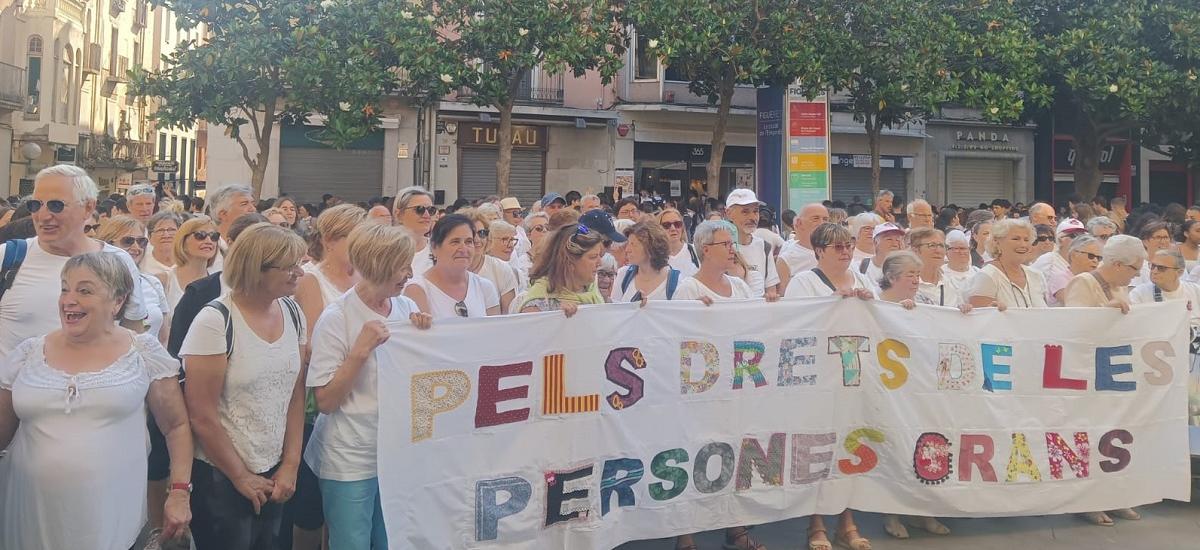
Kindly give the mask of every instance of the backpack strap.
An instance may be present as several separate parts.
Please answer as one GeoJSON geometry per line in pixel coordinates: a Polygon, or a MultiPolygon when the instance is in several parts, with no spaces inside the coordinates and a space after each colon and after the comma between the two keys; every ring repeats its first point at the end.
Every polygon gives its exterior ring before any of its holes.
{"type": "Polygon", "coordinates": [[[300,317],[301,313],[298,305],[292,297],[283,297],[282,301],[288,313],[298,337],[299,338],[303,338],[300,333],[301,329],[301,322],[300,317]]]}
{"type": "Polygon", "coordinates": [[[824,284],[832,290],[836,295],[837,291],[837,288],[827,276],[819,267],[812,268],[812,270],[824,284]]]}
{"type": "Polygon", "coordinates": [[[696,267],[700,267],[700,262],[698,256],[696,252],[693,244],[689,243],[685,245],[690,255],[692,264],[696,267]]]}
{"type": "Polygon", "coordinates": [[[667,283],[666,294],[668,300],[672,300],[680,279],[681,272],[673,268],[670,268],[667,283]]]}
{"type": "Polygon", "coordinates": [[[1163,291],[1156,283],[1153,287],[1153,294],[1155,302],[1164,302],[1163,291]]]}
{"type": "Polygon", "coordinates": [[[771,244],[765,240],[763,241],[764,255],[763,277],[765,282],[771,264],[773,259],[773,248],[771,244]]]}
{"type": "Polygon", "coordinates": [[[622,294],[626,292],[628,287],[632,282],[638,271],[638,268],[636,264],[630,264],[623,278],[620,286],[622,294]]]}
{"type": "Polygon", "coordinates": [[[225,331],[226,351],[226,359],[230,359],[233,351],[233,331],[231,314],[229,308],[218,298],[207,303],[203,308],[211,308],[217,311],[223,317],[225,331]]]}
{"type": "Polygon", "coordinates": [[[2,298],[6,291],[11,287],[20,268],[27,254],[28,248],[28,241],[24,239],[14,239],[5,242],[5,249],[2,261],[0,264],[0,298],[2,298]]]}
{"type": "Polygon", "coordinates": [[[861,262],[859,270],[861,274],[866,275],[872,258],[868,257],[869,258],[864,258],[861,262]]]}

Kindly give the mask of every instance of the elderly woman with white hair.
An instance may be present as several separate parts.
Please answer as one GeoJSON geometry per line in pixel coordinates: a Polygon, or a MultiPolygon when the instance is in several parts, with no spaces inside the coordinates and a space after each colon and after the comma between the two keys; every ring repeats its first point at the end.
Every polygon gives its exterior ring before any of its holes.
{"type": "Polygon", "coordinates": [[[907,237],[909,246],[921,261],[922,265],[919,274],[919,284],[916,296],[917,302],[933,305],[956,307],[963,303],[960,290],[944,273],[942,269],[945,263],[946,253],[945,237],[942,231],[931,227],[924,227],[911,230],[907,237]]]}
{"type": "Polygon", "coordinates": [[[699,300],[707,304],[719,301],[744,300],[754,298],[749,285],[742,279],[730,275],[726,272],[737,263],[734,235],[735,230],[731,223],[721,220],[711,220],[701,223],[694,232],[693,244],[700,261],[700,267],[696,273],[680,282],[674,296],[675,300],[699,300]]]}
{"type": "MultiPolygon", "coordinates": [[[[1140,239],[1126,235],[1114,235],[1103,246],[1103,259],[1096,269],[1075,276],[1068,285],[1065,292],[1066,307],[1113,307],[1127,313],[1130,307],[1129,286],[1131,281],[1140,274],[1148,254],[1140,239]]],[[[1081,515],[1092,524],[1103,526],[1113,526],[1112,516],[1128,520],[1140,520],[1140,515],[1130,507],[1107,512],[1089,512],[1081,515]]]]}
{"type": "Polygon", "coordinates": [[[1029,222],[1011,218],[998,221],[991,227],[991,234],[987,244],[989,255],[994,259],[986,264],[971,280],[962,293],[973,307],[1002,306],[1006,308],[1038,308],[1047,307],[1045,296],[1046,285],[1043,275],[1026,265],[1033,250],[1033,240],[1037,232],[1029,222]]]}
{"type": "Polygon", "coordinates": [[[884,222],[880,216],[872,212],[864,212],[847,219],[847,224],[855,244],[852,261],[855,265],[860,264],[862,259],[872,258],[875,253],[873,234],[874,228],[884,222]]]}
{"type": "Polygon", "coordinates": [[[979,272],[979,268],[972,264],[972,258],[971,239],[966,233],[957,229],[946,232],[945,236],[946,252],[946,262],[941,268],[945,277],[960,290],[964,289],[974,275],[979,272]]]}

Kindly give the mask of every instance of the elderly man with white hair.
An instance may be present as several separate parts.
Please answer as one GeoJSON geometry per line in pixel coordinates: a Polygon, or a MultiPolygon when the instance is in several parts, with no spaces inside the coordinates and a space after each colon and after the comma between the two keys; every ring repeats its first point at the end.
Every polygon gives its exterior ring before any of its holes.
{"type": "Polygon", "coordinates": [[[243,215],[256,212],[256,208],[252,189],[246,185],[229,185],[220,188],[209,194],[207,204],[207,212],[209,216],[217,226],[220,237],[218,244],[219,252],[210,268],[211,272],[222,271],[224,255],[228,251],[229,245],[226,238],[235,220],[243,215]]]}
{"type": "Polygon", "coordinates": [[[126,208],[132,217],[146,225],[155,212],[155,205],[157,200],[155,191],[153,187],[147,184],[137,184],[130,187],[126,193],[126,208]]]}
{"type": "Polygon", "coordinates": [[[580,202],[580,213],[586,213],[592,210],[602,208],[602,203],[599,197],[594,194],[586,194],[581,197],[580,202]]]}
{"type": "Polygon", "coordinates": [[[10,282],[0,298],[0,362],[24,339],[48,334],[60,327],[58,304],[62,269],[70,258],[90,252],[103,252],[113,254],[127,267],[134,282],[121,324],[139,333],[146,331],[147,307],[141,287],[138,267],[124,250],[85,236],[84,228],[95,210],[99,191],[95,183],[82,168],[70,165],[56,165],[44,169],[36,175],[32,197],[26,203],[37,236],[27,239],[0,243],[0,258],[12,253],[20,260],[18,266],[9,270],[0,280],[10,282]]]}
{"type": "Polygon", "coordinates": [[[1150,303],[1185,299],[1188,303],[1188,314],[1194,335],[1200,327],[1200,285],[1183,280],[1184,258],[1180,252],[1172,250],[1158,250],[1154,257],[1149,258],[1152,281],[1138,285],[1131,290],[1129,297],[1132,304],[1150,303]]]}
{"type": "Polygon", "coordinates": [[[1089,234],[1103,242],[1119,232],[1117,224],[1109,218],[1104,216],[1095,216],[1088,220],[1086,227],[1089,234]]]}
{"type": "Polygon", "coordinates": [[[793,221],[794,226],[793,239],[786,242],[782,248],[776,261],[776,267],[780,277],[780,295],[784,293],[793,275],[810,270],[817,266],[817,260],[810,242],[810,237],[814,229],[824,223],[829,222],[829,210],[820,203],[810,203],[803,206],[793,221]]]}
{"type": "Polygon", "coordinates": [[[934,228],[934,214],[931,206],[925,199],[916,199],[906,205],[906,214],[909,226],[909,229],[934,228]]]}
{"type": "Polygon", "coordinates": [[[1057,217],[1054,208],[1048,204],[1041,201],[1030,206],[1029,211],[1029,220],[1032,225],[1048,225],[1053,227],[1058,225],[1057,217]]]}

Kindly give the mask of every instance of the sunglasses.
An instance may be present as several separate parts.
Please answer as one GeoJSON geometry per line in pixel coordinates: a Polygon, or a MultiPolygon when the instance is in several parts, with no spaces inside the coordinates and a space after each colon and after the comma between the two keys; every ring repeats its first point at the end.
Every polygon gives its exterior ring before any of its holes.
{"type": "Polygon", "coordinates": [[[124,237],[117,241],[109,241],[109,243],[125,249],[132,247],[136,243],[141,248],[145,248],[148,242],[147,237],[124,237]]]}
{"type": "Polygon", "coordinates": [[[1034,239],[1034,244],[1039,244],[1045,242],[1050,242],[1054,241],[1054,236],[1041,236],[1034,239]]]}
{"type": "Polygon", "coordinates": [[[100,224],[86,224],[84,227],[85,233],[89,233],[97,230],[100,228],[100,224]]]}
{"type": "Polygon", "coordinates": [[[195,237],[197,241],[202,241],[207,239],[214,243],[218,242],[221,236],[219,232],[215,231],[197,231],[188,235],[195,237]]]}
{"type": "Polygon", "coordinates": [[[459,301],[454,304],[454,310],[456,314],[461,317],[468,317],[469,312],[467,306],[464,301],[459,301]]]}
{"type": "Polygon", "coordinates": [[[534,232],[539,233],[543,233],[547,231],[547,226],[543,225],[535,225],[530,229],[534,232]]]}
{"type": "Polygon", "coordinates": [[[663,222],[661,225],[666,229],[682,229],[684,225],[682,221],[675,221],[673,222],[663,222]]]}
{"type": "Polygon", "coordinates": [[[1077,252],[1083,254],[1091,261],[1099,262],[1103,261],[1103,256],[1082,251],[1077,252]]]}
{"type": "Polygon", "coordinates": [[[47,207],[50,212],[55,214],[62,213],[66,207],[66,202],[59,200],[42,201],[34,199],[29,199],[25,204],[30,213],[37,213],[43,206],[47,207]]]}
{"type": "Polygon", "coordinates": [[[1164,273],[1174,270],[1181,269],[1176,267],[1156,264],[1151,264],[1150,268],[1153,272],[1164,273]]]}
{"type": "Polygon", "coordinates": [[[490,231],[487,229],[480,229],[476,234],[479,239],[485,239],[490,235],[490,231]]]}
{"type": "Polygon", "coordinates": [[[407,207],[412,210],[419,215],[433,215],[437,213],[437,208],[433,206],[412,206],[414,207],[407,207]]]}
{"type": "Polygon", "coordinates": [[[847,242],[848,243],[841,243],[831,244],[821,248],[826,249],[832,249],[839,253],[843,253],[848,251],[852,251],[855,245],[847,242]]]}

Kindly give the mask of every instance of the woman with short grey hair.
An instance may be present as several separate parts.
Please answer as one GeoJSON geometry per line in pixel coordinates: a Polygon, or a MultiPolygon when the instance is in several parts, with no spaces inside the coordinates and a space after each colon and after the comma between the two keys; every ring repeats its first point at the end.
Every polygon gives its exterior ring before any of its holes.
{"type": "Polygon", "coordinates": [[[1097,268],[1103,256],[1102,251],[1103,241],[1087,234],[1075,238],[1068,249],[1068,263],[1072,276],[1091,271],[1097,268]]]}
{"type": "Polygon", "coordinates": [[[1012,218],[1000,220],[992,225],[990,237],[987,242],[988,252],[994,259],[986,264],[971,280],[962,293],[973,307],[1037,308],[1047,307],[1045,296],[1046,283],[1042,274],[1026,265],[1033,251],[1033,242],[1037,230],[1027,221],[1012,218]]]}
{"type": "Polygon", "coordinates": [[[144,259],[140,265],[142,272],[152,276],[164,273],[174,265],[173,248],[173,242],[178,229],[184,221],[184,217],[172,211],[162,210],[152,216],[146,224],[149,237],[149,246],[144,259]]]}
{"type": "Polygon", "coordinates": [[[1107,217],[1103,216],[1094,216],[1087,221],[1086,228],[1088,233],[1100,240],[1105,241],[1113,235],[1119,232],[1117,224],[1107,217]]]}
{"type": "Polygon", "coordinates": [[[680,282],[674,296],[675,300],[699,300],[709,305],[717,301],[752,299],[752,293],[747,283],[742,279],[728,275],[727,271],[737,262],[734,237],[736,230],[730,223],[723,220],[709,220],[698,225],[693,234],[693,245],[701,265],[696,273],[680,282]]]}

